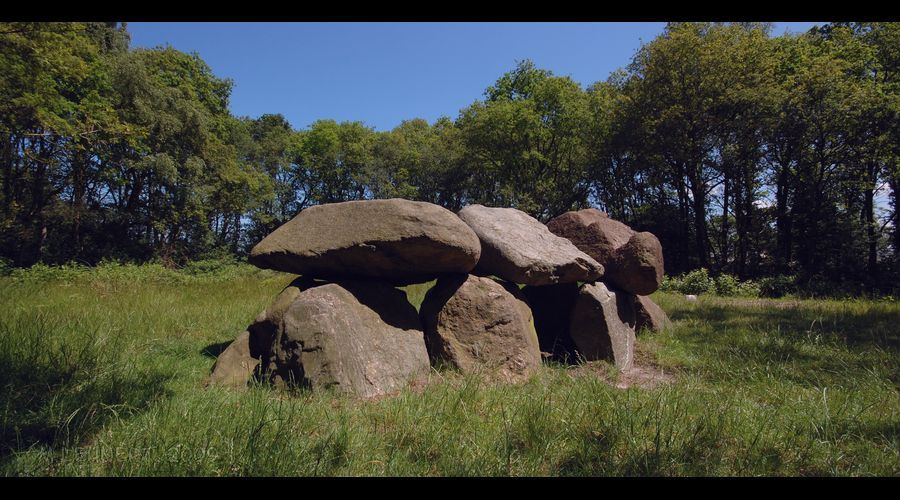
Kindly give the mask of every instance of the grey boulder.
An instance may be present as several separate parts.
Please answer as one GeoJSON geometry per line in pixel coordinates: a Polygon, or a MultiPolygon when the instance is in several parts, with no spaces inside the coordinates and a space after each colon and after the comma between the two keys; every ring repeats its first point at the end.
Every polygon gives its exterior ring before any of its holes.
{"type": "Polygon", "coordinates": [[[548,229],[556,235],[569,239],[578,248],[589,255],[602,265],[609,266],[616,249],[626,244],[634,232],[629,226],[608,217],[606,213],[593,208],[583,209],[583,210],[567,212],[550,220],[547,224],[548,229]]]}
{"type": "Polygon", "coordinates": [[[671,322],[666,313],[653,301],[648,296],[635,295],[634,297],[635,321],[636,319],[635,328],[636,332],[645,329],[653,331],[660,331],[670,326],[671,322]]]}
{"type": "Polygon", "coordinates": [[[211,373],[209,380],[209,385],[215,385],[238,388],[246,387],[260,361],[251,356],[249,344],[250,335],[249,331],[244,331],[218,356],[211,373]]]}
{"type": "Polygon", "coordinates": [[[663,256],[660,241],[650,232],[638,232],[633,235],[626,244],[616,250],[605,277],[606,281],[628,292],[638,295],[648,295],[658,290],[661,285],[663,277],[663,256]]]}
{"type": "Polygon", "coordinates": [[[248,328],[250,334],[249,345],[251,356],[261,360],[264,371],[274,368],[268,356],[273,352],[273,343],[276,338],[278,330],[281,326],[284,313],[302,291],[327,283],[314,280],[310,278],[301,277],[294,280],[284,289],[266,309],[259,314],[248,328]]]}
{"type": "Polygon", "coordinates": [[[480,205],[469,205],[457,214],[477,235],[481,243],[481,256],[474,273],[484,275],[493,275],[510,282],[529,285],[544,285],[596,280],[603,275],[603,266],[579,249],[571,242],[550,232],[544,224],[523,212],[512,208],[491,208],[480,205]]]}
{"type": "Polygon", "coordinates": [[[623,371],[629,370],[633,365],[635,337],[634,325],[635,321],[634,309],[631,294],[611,291],[604,283],[583,284],[579,292],[572,311],[570,326],[570,334],[580,355],[587,361],[603,359],[613,361],[616,367],[623,371]]]}

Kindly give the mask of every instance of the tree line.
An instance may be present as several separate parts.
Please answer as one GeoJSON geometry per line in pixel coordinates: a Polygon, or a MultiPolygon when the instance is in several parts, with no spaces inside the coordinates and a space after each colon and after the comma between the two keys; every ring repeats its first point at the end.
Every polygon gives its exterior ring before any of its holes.
{"type": "Polygon", "coordinates": [[[237,118],[228,111],[232,81],[217,77],[199,56],[169,48],[131,48],[125,23],[0,23],[0,257],[17,267],[45,263],[159,260],[174,265],[215,255],[241,255],[271,231],[311,205],[351,200],[396,197],[433,202],[455,211],[470,203],[516,207],[544,221],[569,210],[595,206],[640,230],[652,231],[662,242],[670,275],[701,268],[746,279],[788,273],[803,282],[822,280],[869,291],[893,292],[900,277],[897,190],[900,179],[900,95],[897,69],[900,58],[900,23],[830,23],[801,34],[772,35],[768,23],[674,23],[636,52],[630,64],[587,88],[524,60],[487,87],[483,96],[451,118],[406,120],[391,131],[377,131],[361,122],[319,121],[297,130],[279,114],[237,118]]]}

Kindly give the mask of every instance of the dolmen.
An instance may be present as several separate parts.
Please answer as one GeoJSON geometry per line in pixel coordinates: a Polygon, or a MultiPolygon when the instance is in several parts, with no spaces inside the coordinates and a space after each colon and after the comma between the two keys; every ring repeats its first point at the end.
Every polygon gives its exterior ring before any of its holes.
{"type": "Polygon", "coordinates": [[[522,383],[536,373],[546,356],[565,362],[608,360],[624,371],[633,365],[635,334],[644,328],[658,330],[670,324],[664,312],[646,296],[659,288],[663,270],[661,246],[653,234],[637,232],[593,209],[564,213],[546,225],[517,209],[470,205],[455,213],[434,204],[400,199],[384,199],[325,204],[308,208],[267,236],[252,249],[248,261],[258,267],[300,275],[218,356],[208,383],[243,388],[252,379],[280,385],[332,390],[366,399],[392,393],[426,378],[433,368],[450,368],[507,383],[522,383]],[[434,281],[417,310],[399,286],[434,281]]]}

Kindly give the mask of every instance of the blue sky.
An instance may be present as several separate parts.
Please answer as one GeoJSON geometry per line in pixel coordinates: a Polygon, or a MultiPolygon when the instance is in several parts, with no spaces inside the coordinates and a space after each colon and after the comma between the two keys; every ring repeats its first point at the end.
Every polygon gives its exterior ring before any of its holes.
{"type": "MultiPolygon", "coordinates": [[[[216,75],[234,80],[230,109],[235,115],[256,117],[266,113],[282,113],[294,128],[306,128],[316,119],[359,120],[379,130],[389,130],[405,119],[424,118],[431,122],[443,115],[456,118],[460,109],[481,98],[485,88],[514,67],[517,60],[532,59],[538,67],[571,77],[585,86],[607,78],[611,72],[628,64],[636,49],[662,32],[665,23],[145,23],[128,23],[133,47],[152,47],[168,45],[185,52],[197,52],[211,67],[216,75]]],[[[818,23],[775,23],[773,34],[803,31],[818,23]]]]}

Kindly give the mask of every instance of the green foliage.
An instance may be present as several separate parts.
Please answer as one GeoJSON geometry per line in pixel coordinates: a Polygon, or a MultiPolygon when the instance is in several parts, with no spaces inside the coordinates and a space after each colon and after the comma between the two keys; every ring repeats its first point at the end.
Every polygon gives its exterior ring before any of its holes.
{"type": "Polygon", "coordinates": [[[14,269],[10,276],[13,281],[24,283],[42,283],[56,281],[71,282],[89,272],[86,266],[75,264],[68,264],[56,266],[39,263],[27,268],[20,268],[14,269]]]}
{"type": "Polygon", "coordinates": [[[312,203],[331,203],[365,198],[367,193],[366,177],[366,168],[371,162],[371,143],[374,138],[374,131],[359,122],[346,122],[338,123],[333,120],[319,120],[311,125],[310,129],[300,136],[299,155],[297,159],[298,168],[302,173],[304,179],[302,190],[310,198],[312,203]]]}
{"type": "Polygon", "coordinates": [[[751,280],[743,281],[739,281],[735,276],[722,273],[715,278],[715,293],[720,296],[732,296],[755,297],[761,296],[761,290],[759,284],[751,280]]]}
{"type": "Polygon", "coordinates": [[[53,283],[64,283],[70,285],[85,284],[91,286],[102,286],[106,284],[114,284],[118,286],[126,286],[131,284],[152,283],[174,284],[203,283],[232,280],[242,277],[256,276],[261,277],[278,275],[277,273],[266,271],[228,257],[224,259],[210,259],[193,261],[181,268],[174,269],[167,267],[160,263],[151,263],[139,265],[112,261],[104,261],[93,267],[75,264],[69,264],[56,266],[39,263],[29,268],[15,268],[8,275],[12,283],[38,285],[53,283]]]}
{"type": "Polygon", "coordinates": [[[6,258],[0,257],[0,277],[8,276],[12,273],[14,269],[10,260],[6,258]]]}
{"type": "Polygon", "coordinates": [[[794,277],[783,275],[776,275],[776,276],[761,278],[759,281],[760,295],[764,297],[770,297],[777,298],[792,294],[796,292],[796,285],[794,277]]]}
{"type": "Polygon", "coordinates": [[[666,277],[663,283],[662,290],[671,291],[694,295],[715,293],[717,288],[715,280],[709,276],[708,272],[705,267],[676,277],[666,277]]]}
{"type": "MultiPolygon", "coordinates": [[[[663,244],[667,271],[677,275],[704,268],[739,278],[740,284],[766,276],[795,275],[797,294],[896,294],[900,265],[899,169],[900,91],[897,68],[900,39],[897,23],[832,22],[803,34],[774,36],[768,23],[673,23],[637,51],[628,66],[587,87],[523,60],[486,88],[483,98],[462,109],[456,119],[408,119],[391,131],[376,131],[360,122],[323,120],[297,131],[279,114],[237,119],[227,110],[233,81],[216,76],[200,56],[168,48],[132,49],[123,23],[0,23],[0,243],[0,255],[15,267],[73,262],[95,266],[105,259],[179,266],[216,254],[244,255],[257,241],[310,205],[351,200],[397,197],[433,202],[454,211],[472,203],[516,207],[544,221],[566,211],[595,206],[637,229],[654,233],[663,244]]],[[[727,278],[716,278],[720,294],[752,294],[727,278]]]]}
{"type": "Polygon", "coordinates": [[[739,281],[733,276],[726,274],[721,274],[714,279],[714,283],[715,293],[720,296],[731,296],[738,295],[739,291],[739,281]]]}
{"type": "MultiPolygon", "coordinates": [[[[282,115],[267,115],[255,120],[243,119],[236,123],[234,138],[236,148],[261,175],[257,195],[258,203],[251,207],[250,217],[252,222],[244,235],[242,247],[259,241],[306,206],[311,200],[299,197],[297,192],[298,180],[293,171],[294,165],[293,160],[297,153],[298,135],[282,115]]],[[[234,206],[234,210],[240,210],[241,206],[234,206]]]]}
{"type": "Polygon", "coordinates": [[[586,146],[590,119],[587,93],[571,78],[554,76],[548,71],[536,69],[530,61],[520,62],[515,70],[502,76],[486,93],[487,99],[462,110],[458,122],[467,151],[467,162],[472,172],[472,179],[468,194],[471,202],[497,206],[512,206],[543,220],[547,220],[566,211],[586,207],[590,187],[587,178],[589,159],[586,146]]]}
{"type": "Polygon", "coordinates": [[[751,280],[740,281],[735,276],[723,273],[715,277],[711,277],[705,267],[679,276],[665,276],[660,289],[664,291],[695,295],[716,295],[726,297],[730,296],[751,297],[761,297],[761,284],[751,280]]]}

